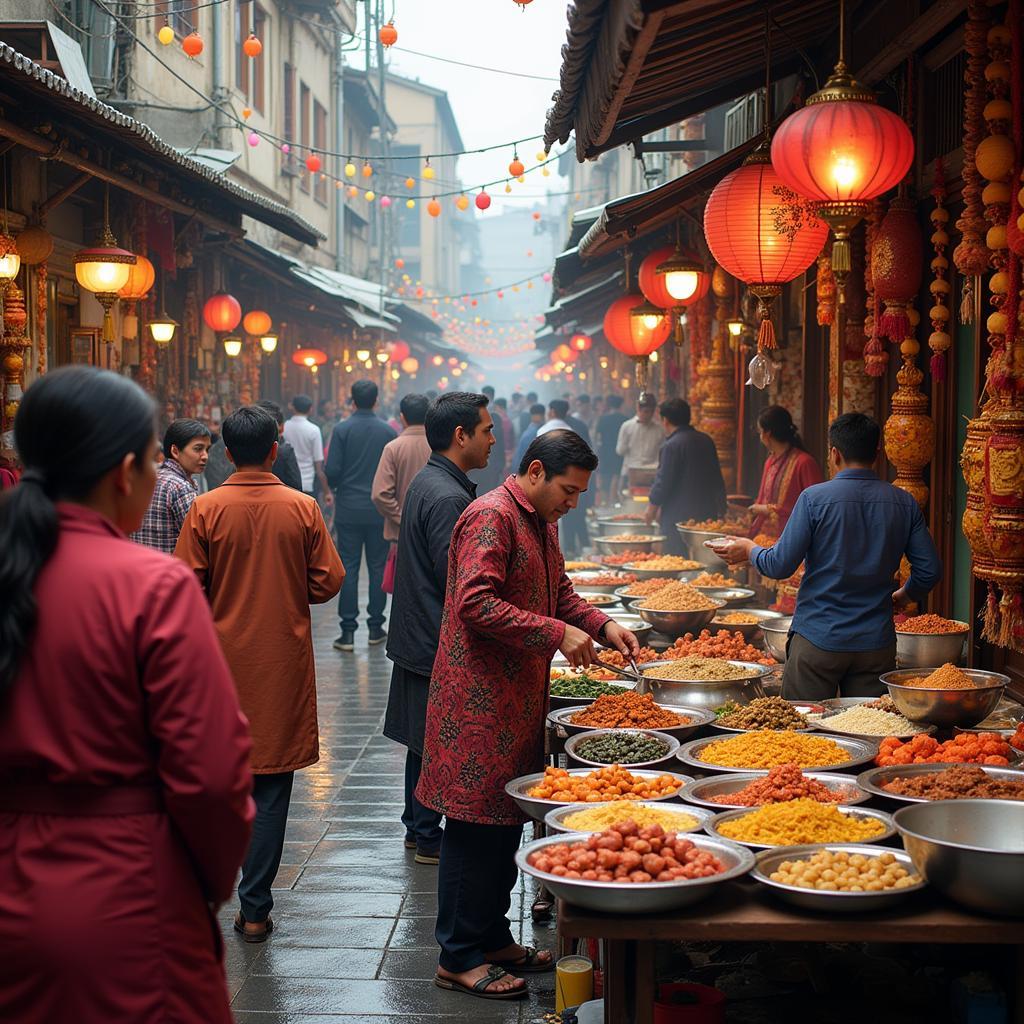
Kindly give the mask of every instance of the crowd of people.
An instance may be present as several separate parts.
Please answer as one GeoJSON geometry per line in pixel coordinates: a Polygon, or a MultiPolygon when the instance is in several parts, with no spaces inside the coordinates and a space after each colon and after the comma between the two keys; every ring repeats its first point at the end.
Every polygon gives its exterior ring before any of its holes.
{"type": "MultiPolygon", "coordinates": [[[[209,911],[230,898],[240,868],[234,928],[244,942],[264,942],[273,930],[271,885],[280,864],[294,772],[317,762],[319,741],[310,606],[338,597],[338,652],[355,650],[360,562],[368,568],[367,644],[384,644],[393,668],[384,734],[406,747],[403,842],[418,863],[438,866],[437,986],[486,999],[515,999],[527,994],[522,974],[553,969],[552,954],[516,942],[507,920],[524,820],[504,784],[541,766],[550,659],[559,650],[574,667],[589,667],[599,644],[638,654],[636,636],[575,594],[564,572],[563,550],[582,551],[588,544],[586,509],[595,489],[607,501],[625,486],[650,488],[649,522],[659,522],[672,550],[676,521],[722,515],[727,498],[714,443],[692,425],[686,401],[642,395],[628,418],[621,399],[496,397],[493,390],[403,396],[393,425],[378,414],[378,387],[367,379],[352,384],[348,414],[296,394],[289,419],[269,400],[236,409],[215,437],[197,420],[175,420],[156,444],[153,401],[124,376],[73,366],[49,374],[27,390],[14,431],[24,471],[0,503],[0,1019],[91,1022],[100,1018],[194,1020],[229,1022],[218,931],[209,911]]],[[[771,406],[759,420],[768,459],[754,510],[756,526],[782,531],[774,548],[738,539],[722,555],[776,578],[805,561],[809,627],[792,636],[791,660],[812,689],[838,677],[856,688],[891,652],[863,649],[864,621],[882,616],[893,572],[905,552],[915,569],[898,601],[925,594],[938,576],[937,559],[915,502],[872,474],[878,425],[837,421],[829,440],[834,482],[823,484],[786,411],[771,406]]]]}

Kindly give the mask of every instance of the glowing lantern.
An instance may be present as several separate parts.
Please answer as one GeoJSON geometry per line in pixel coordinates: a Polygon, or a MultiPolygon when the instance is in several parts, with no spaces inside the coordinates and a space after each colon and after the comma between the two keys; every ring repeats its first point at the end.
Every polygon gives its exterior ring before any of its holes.
{"type": "Polygon", "coordinates": [[[516,154],[515,153],[513,159],[508,166],[509,174],[515,178],[520,178],[525,173],[525,167],[516,154]]]}
{"type": "Polygon", "coordinates": [[[401,339],[397,339],[389,348],[389,357],[391,362],[400,363],[410,355],[410,349],[408,343],[401,339]]]}
{"type": "Polygon", "coordinates": [[[434,355],[431,360],[432,364],[436,367],[440,367],[444,361],[442,356],[438,355],[434,355]]]}
{"type": "Polygon", "coordinates": [[[286,142],[282,143],[280,148],[282,153],[288,155],[291,151],[291,146],[286,142]]]}
{"type": "Polygon", "coordinates": [[[383,196],[380,201],[380,205],[384,208],[388,208],[392,203],[392,199],[388,196],[383,196]]]}
{"type": "Polygon", "coordinates": [[[129,272],[128,279],[119,291],[119,296],[122,300],[133,304],[146,298],[155,280],[155,269],[150,260],[144,256],[137,255],[135,264],[129,266],[129,272]]]}
{"type": "Polygon", "coordinates": [[[210,297],[205,304],[203,310],[204,321],[211,330],[221,333],[233,331],[241,321],[242,315],[241,306],[235,298],[228,293],[222,292],[210,297]]]}
{"type": "Polygon", "coordinates": [[[419,369],[419,361],[414,357],[409,356],[401,361],[401,370],[410,375],[413,375],[417,373],[419,369]]]}
{"type": "MultiPolygon", "coordinates": [[[[247,106],[242,109],[242,115],[243,119],[247,120],[251,117],[253,110],[247,106]]],[[[283,151],[287,152],[287,148],[283,151]]]]}
{"type": "Polygon", "coordinates": [[[260,142],[259,135],[255,132],[250,132],[247,139],[248,143],[250,147],[256,147],[260,142]]]}
{"type": "Polygon", "coordinates": [[[349,198],[355,198],[358,194],[358,189],[355,185],[350,185],[346,187],[346,193],[349,198]]]}
{"type": "Polygon", "coordinates": [[[441,208],[440,204],[437,200],[431,199],[427,206],[427,211],[431,217],[437,218],[441,212],[441,208]]]}
{"type": "Polygon", "coordinates": [[[394,264],[397,269],[403,269],[405,265],[405,262],[403,258],[400,257],[395,259],[394,264]]]}
{"type": "Polygon", "coordinates": [[[422,176],[424,179],[429,181],[434,179],[436,175],[435,169],[431,166],[428,157],[422,172],[422,176]]]}
{"type": "Polygon", "coordinates": [[[569,343],[571,347],[578,352],[584,352],[590,350],[593,344],[591,336],[581,333],[577,333],[572,336],[569,343]]]}
{"type": "Polygon", "coordinates": [[[522,11],[525,11],[525,7],[529,5],[533,0],[514,0],[514,3],[519,6],[522,11]]]}
{"type": "Polygon", "coordinates": [[[174,39],[174,31],[169,25],[165,25],[160,28],[157,36],[160,43],[165,46],[170,45],[174,39]]]}
{"type": "Polygon", "coordinates": [[[271,354],[276,350],[278,342],[278,336],[272,333],[268,333],[260,337],[260,342],[261,348],[267,355],[271,354]]]}
{"type": "Polygon", "coordinates": [[[351,162],[347,162],[344,168],[344,173],[346,177],[350,178],[354,177],[356,173],[356,169],[355,165],[351,162]]]}
{"type": "Polygon", "coordinates": [[[827,238],[829,225],[816,217],[810,204],[784,184],[771,164],[768,145],[764,143],[748,156],[743,165],[725,177],[713,190],[707,202],[704,217],[705,235],[712,255],[724,270],[746,284],[758,299],[758,313],[761,319],[757,345],[762,349],[775,347],[775,334],[771,318],[772,303],[785,284],[798,276],[815,262],[827,238]]]}
{"type": "Polygon", "coordinates": [[[368,190],[364,193],[364,197],[367,202],[373,202],[375,198],[375,194],[372,190],[368,190]]]}
{"type": "Polygon", "coordinates": [[[487,192],[483,189],[481,189],[480,193],[477,194],[474,201],[477,208],[482,211],[487,210],[491,204],[491,198],[487,192]]]}
{"type": "Polygon", "coordinates": [[[417,202],[411,198],[406,200],[406,207],[411,210],[415,208],[417,202]]]}
{"type": "MultiPolygon", "coordinates": [[[[104,342],[111,344],[115,342],[111,309],[118,298],[120,290],[128,283],[132,267],[137,261],[136,255],[119,247],[109,228],[109,189],[105,192],[104,215],[104,227],[98,245],[77,252],[73,259],[77,281],[82,288],[94,293],[104,310],[103,330],[102,335],[104,342]]],[[[13,265],[12,277],[16,274],[20,263],[20,256],[13,244],[5,249],[4,273],[13,265]]]]}
{"type": "Polygon", "coordinates": [[[456,200],[455,204],[460,211],[465,211],[469,205],[469,198],[464,195],[460,195],[456,200]]]}
{"type": "Polygon", "coordinates": [[[254,336],[261,336],[266,334],[271,330],[272,324],[272,319],[265,311],[259,310],[254,310],[246,313],[242,321],[243,327],[247,334],[254,336]]]}
{"type": "Polygon", "coordinates": [[[243,42],[242,47],[244,53],[251,58],[257,58],[262,52],[263,47],[261,41],[254,34],[250,34],[247,39],[243,42]]]}
{"type": "Polygon", "coordinates": [[[568,361],[571,357],[573,353],[568,344],[563,343],[554,348],[552,355],[554,359],[564,362],[568,361]]]}
{"type": "Polygon", "coordinates": [[[223,339],[223,345],[226,355],[231,358],[235,358],[240,355],[242,348],[242,340],[234,336],[230,336],[223,339]]]}
{"type": "Polygon", "coordinates": [[[182,40],[182,49],[190,58],[194,59],[202,53],[204,46],[203,40],[196,32],[192,32],[182,40]]]}
{"type": "Polygon", "coordinates": [[[316,173],[320,171],[322,164],[320,157],[314,153],[310,153],[305,160],[305,165],[311,173],[316,173]]]}
{"type": "Polygon", "coordinates": [[[302,348],[293,352],[291,358],[294,363],[311,369],[324,364],[328,361],[328,357],[327,353],[319,349],[307,348],[302,348]]]}
{"type": "Polygon", "coordinates": [[[645,389],[647,381],[647,357],[667,340],[670,332],[670,321],[663,316],[655,327],[649,328],[641,317],[632,316],[633,310],[645,301],[641,294],[627,294],[614,301],[608,309],[603,320],[603,330],[610,344],[619,351],[633,358],[636,362],[636,376],[638,388],[645,389]]]}
{"type": "Polygon", "coordinates": [[[541,219],[541,213],[535,211],[532,215],[533,220],[536,221],[540,221],[541,219]]]}
{"type": "Polygon", "coordinates": [[[371,177],[373,173],[373,169],[371,165],[367,161],[362,167],[361,172],[363,177],[367,178],[371,177]]]}
{"type": "Polygon", "coordinates": [[[390,21],[380,28],[378,35],[379,40],[384,48],[389,48],[397,42],[398,38],[398,33],[393,23],[390,21]]]}

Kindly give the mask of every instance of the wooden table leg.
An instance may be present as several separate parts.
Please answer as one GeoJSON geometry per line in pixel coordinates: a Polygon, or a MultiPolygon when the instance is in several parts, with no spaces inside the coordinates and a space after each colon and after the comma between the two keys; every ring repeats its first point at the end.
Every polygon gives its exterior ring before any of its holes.
{"type": "Polygon", "coordinates": [[[606,940],[604,942],[603,986],[604,1010],[604,1024],[626,1024],[630,1019],[627,986],[628,942],[621,940],[606,940]]]}
{"type": "Polygon", "coordinates": [[[653,1007],[655,992],[655,967],[656,943],[651,941],[638,941],[634,943],[633,958],[632,983],[633,1024],[653,1024],[653,1007]]]}

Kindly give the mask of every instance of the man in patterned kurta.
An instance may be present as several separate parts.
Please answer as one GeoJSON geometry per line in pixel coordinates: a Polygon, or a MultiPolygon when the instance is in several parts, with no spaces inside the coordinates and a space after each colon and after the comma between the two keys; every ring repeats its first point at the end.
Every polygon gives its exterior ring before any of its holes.
{"type": "Polygon", "coordinates": [[[593,639],[630,654],[639,651],[636,637],[577,596],[565,576],[556,522],[578,503],[598,459],[576,432],[558,429],[533,440],[515,475],[470,505],[457,522],[451,541],[446,599],[430,686],[419,800],[447,816],[438,879],[439,905],[436,934],[441,950],[437,985],[486,998],[515,998],[526,994],[525,983],[504,973],[552,969],[551,954],[522,947],[513,940],[506,917],[517,876],[514,857],[526,819],[503,790],[508,780],[542,769],[550,660],[559,649],[575,665],[586,668],[595,657],[593,639]]]}

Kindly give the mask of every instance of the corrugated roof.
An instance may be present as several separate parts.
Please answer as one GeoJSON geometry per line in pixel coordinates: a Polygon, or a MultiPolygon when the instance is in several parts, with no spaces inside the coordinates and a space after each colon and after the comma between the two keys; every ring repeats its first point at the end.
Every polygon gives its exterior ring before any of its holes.
{"type": "Polygon", "coordinates": [[[54,102],[82,121],[82,128],[91,124],[107,131],[171,168],[181,176],[209,189],[222,201],[225,193],[242,212],[303,242],[314,245],[327,237],[322,232],[279,202],[244,187],[218,173],[202,163],[181,153],[165,142],[145,124],[74,88],[64,79],[41,66],[5,43],[0,42],[0,75],[14,86],[24,88],[38,97],[54,102]]]}

